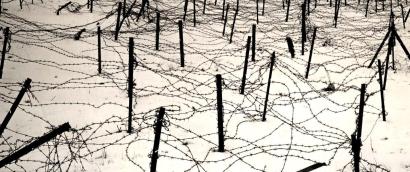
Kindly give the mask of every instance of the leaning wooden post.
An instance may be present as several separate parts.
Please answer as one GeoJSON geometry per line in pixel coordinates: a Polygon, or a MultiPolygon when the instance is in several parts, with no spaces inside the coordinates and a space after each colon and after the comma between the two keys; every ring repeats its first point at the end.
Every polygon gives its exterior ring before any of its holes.
{"type": "Polygon", "coordinates": [[[160,33],[159,35],[160,31],[160,13],[158,12],[156,12],[156,50],[159,50],[159,39],[160,33]]]}
{"type": "Polygon", "coordinates": [[[134,55],[133,57],[134,51],[134,38],[130,37],[129,40],[129,58],[128,77],[128,96],[129,100],[128,115],[128,128],[127,132],[130,133],[132,132],[132,114],[133,108],[132,104],[133,94],[133,88],[134,84],[133,79],[133,71],[134,55]]]}
{"type": "Polygon", "coordinates": [[[254,23],[252,26],[252,59],[250,60],[255,61],[255,57],[256,53],[255,55],[256,45],[256,26],[254,23]]]}
{"type": "Polygon", "coordinates": [[[101,59],[101,30],[100,26],[97,26],[97,36],[98,52],[98,72],[100,75],[102,70],[101,59]]]}
{"type": "Polygon", "coordinates": [[[180,61],[181,67],[184,67],[184,56],[185,56],[184,52],[184,48],[183,33],[183,27],[182,20],[179,20],[178,22],[179,30],[180,50],[180,61]]]}
{"type": "Polygon", "coordinates": [[[314,164],[303,169],[296,172],[309,172],[319,168],[323,166],[326,166],[326,163],[318,163],[314,164]]]}
{"type": "Polygon", "coordinates": [[[120,20],[121,14],[122,4],[120,1],[118,4],[117,14],[118,12],[117,17],[115,32],[115,40],[118,40],[118,37],[121,25],[120,27],[120,20]]]}
{"type": "Polygon", "coordinates": [[[382,75],[381,62],[379,58],[378,61],[378,67],[379,81],[380,91],[381,99],[382,113],[383,121],[386,121],[385,109],[384,96],[383,84],[382,79],[382,75]]]}
{"type": "Polygon", "coordinates": [[[185,21],[186,17],[188,4],[188,0],[185,0],[184,9],[183,21],[185,21]]]}
{"type": "Polygon", "coordinates": [[[302,34],[302,40],[301,38],[302,43],[302,47],[301,54],[304,55],[304,43],[305,43],[307,38],[306,37],[306,22],[305,24],[306,16],[306,5],[304,2],[302,5],[302,28],[301,26],[302,32],[301,30],[302,34]]]}
{"type": "Polygon", "coordinates": [[[244,94],[245,85],[246,81],[247,69],[248,65],[249,53],[250,46],[251,36],[248,36],[246,47],[245,61],[244,63],[243,74],[240,90],[240,94],[244,94]]]}
{"type": "Polygon", "coordinates": [[[223,108],[222,89],[222,78],[220,74],[217,74],[216,77],[217,96],[217,104],[218,122],[218,151],[220,152],[224,152],[224,142],[223,123],[223,108]]]}
{"type": "Polygon", "coordinates": [[[61,10],[65,8],[73,2],[70,1],[68,2],[62,6],[58,9],[57,8],[56,14],[59,15],[61,10]]]}
{"type": "Polygon", "coordinates": [[[8,123],[12,117],[19,104],[23,97],[25,93],[31,86],[30,87],[31,79],[29,78],[27,78],[24,83],[17,97],[12,105],[10,109],[0,126],[0,136],[2,136],[2,134],[4,131],[8,123]]]}
{"type": "Polygon", "coordinates": [[[225,34],[226,27],[228,16],[229,7],[229,3],[228,3],[226,8],[226,12],[224,20],[223,35],[222,33],[223,37],[225,34]]]}
{"type": "Polygon", "coordinates": [[[291,58],[294,58],[295,56],[295,52],[293,42],[291,38],[290,37],[286,37],[287,45],[288,45],[289,53],[291,54],[291,58]]]}
{"type": "Polygon", "coordinates": [[[264,104],[264,108],[262,117],[262,121],[266,121],[266,114],[268,101],[270,88],[272,73],[273,67],[275,63],[275,52],[273,52],[271,58],[270,57],[271,62],[270,64],[269,75],[268,79],[266,95],[264,104]]]}
{"type": "Polygon", "coordinates": [[[196,24],[196,4],[195,0],[193,0],[193,5],[194,17],[193,15],[194,19],[193,17],[194,26],[195,28],[196,24]]]}
{"type": "Polygon", "coordinates": [[[2,79],[3,74],[3,70],[5,61],[6,51],[7,51],[7,47],[9,40],[10,33],[9,32],[9,27],[6,27],[4,31],[4,39],[2,53],[0,67],[0,79],[2,79]]]}
{"type": "Polygon", "coordinates": [[[288,0],[287,3],[287,10],[286,15],[285,22],[288,22],[289,11],[290,7],[290,0],[288,0]]]}
{"type": "Polygon", "coordinates": [[[392,53],[392,49],[393,45],[392,44],[394,37],[394,32],[392,32],[392,34],[389,39],[388,46],[388,51],[386,57],[385,73],[384,78],[383,90],[387,89],[386,88],[387,81],[387,77],[388,73],[389,65],[390,54],[392,53]]]}
{"type": "Polygon", "coordinates": [[[360,170],[360,157],[361,141],[362,129],[363,115],[365,102],[366,84],[362,84],[361,87],[360,101],[359,108],[359,112],[357,120],[357,123],[356,134],[352,134],[351,139],[351,143],[353,155],[354,167],[354,172],[359,172],[360,170]]]}
{"type": "Polygon", "coordinates": [[[239,0],[237,0],[237,2],[235,12],[232,26],[231,31],[230,38],[230,42],[228,43],[232,43],[232,38],[234,33],[234,29],[237,15],[238,14],[239,6],[239,0]]]}
{"type": "Polygon", "coordinates": [[[154,144],[152,152],[150,168],[150,172],[156,172],[157,161],[158,157],[159,157],[158,152],[160,141],[161,131],[163,124],[163,119],[165,112],[165,108],[161,107],[160,107],[159,111],[155,125],[155,132],[154,144]]]}
{"type": "Polygon", "coordinates": [[[317,28],[315,27],[314,29],[312,43],[311,42],[311,47],[309,57],[308,63],[306,71],[305,78],[307,79],[309,74],[310,66],[313,52],[314,44],[315,39],[316,35],[317,28]]]}
{"type": "Polygon", "coordinates": [[[0,161],[0,168],[1,168],[8,164],[13,162],[13,161],[17,160],[23,156],[37,148],[43,144],[49,141],[62,133],[70,130],[71,128],[72,127],[68,124],[70,123],[65,123],[48,133],[42,136],[36,140],[19,150],[18,150],[0,161]]]}

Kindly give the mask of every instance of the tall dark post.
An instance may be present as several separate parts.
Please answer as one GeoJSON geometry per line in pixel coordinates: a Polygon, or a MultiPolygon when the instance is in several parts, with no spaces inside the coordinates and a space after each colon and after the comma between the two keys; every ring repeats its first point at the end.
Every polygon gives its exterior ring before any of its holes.
{"type": "Polygon", "coordinates": [[[367,0],[365,13],[365,17],[367,17],[368,9],[369,4],[369,0],[367,0]]]}
{"type": "Polygon", "coordinates": [[[285,22],[288,22],[289,11],[290,7],[290,0],[288,0],[287,3],[287,9],[285,22]]]}
{"type": "Polygon", "coordinates": [[[133,57],[134,51],[134,38],[130,37],[129,40],[129,58],[128,77],[128,95],[129,99],[128,116],[128,131],[126,132],[131,133],[132,131],[132,113],[133,109],[132,108],[133,90],[134,83],[133,78],[133,71],[134,55],[133,57]]]}
{"type": "Polygon", "coordinates": [[[10,155],[0,161],[0,168],[1,168],[8,164],[13,162],[13,161],[17,160],[23,156],[37,148],[43,144],[47,142],[64,132],[69,131],[70,128],[71,130],[71,126],[68,124],[70,123],[65,123],[48,133],[40,137],[36,140],[26,146],[25,146],[19,150],[16,151],[10,155]]]}
{"type": "Polygon", "coordinates": [[[160,33],[159,35],[160,31],[160,13],[158,12],[156,12],[156,50],[159,50],[159,39],[160,33]]]}
{"type": "Polygon", "coordinates": [[[263,0],[262,12],[262,16],[264,16],[265,10],[265,0],[263,0]]]}
{"type": "Polygon", "coordinates": [[[0,136],[2,136],[2,134],[4,131],[7,125],[14,113],[23,97],[25,93],[30,87],[31,79],[29,78],[27,78],[24,83],[18,95],[9,111],[3,121],[0,126],[0,136]]]}
{"type": "Polygon", "coordinates": [[[254,23],[252,26],[252,61],[255,61],[255,56],[256,54],[255,55],[256,46],[255,48],[256,44],[256,26],[254,23]]]}
{"type": "Polygon", "coordinates": [[[226,8],[226,12],[224,20],[223,35],[222,33],[223,37],[225,34],[226,26],[228,17],[229,7],[229,3],[228,3],[226,8]]]}
{"type": "Polygon", "coordinates": [[[392,51],[392,42],[394,33],[394,31],[389,39],[388,48],[388,52],[386,56],[385,72],[384,79],[383,89],[385,90],[386,89],[387,79],[388,72],[389,66],[389,59],[391,58],[389,58],[392,51]]]}
{"type": "Polygon", "coordinates": [[[10,34],[9,31],[9,27],[6,27],[4,31],[4,39],[2,53],[1,59],[0,70],[0,79],[2,79],[4,65],[5,61],[5,57],[7,49],[7,47],[9,39],[10,34]]]}
{"type": "Polygon", "coordinates": [[[224,152],[224,142],[223,123],[223,111],[222,86],[222,78],[220,74],[217,74],[216,77],[217,96],[217,104],[218,122],[218,151],[220,152],[224,152]]]}
{"type": "Polygon", "coordinates": [[[22,8],[22,4],[23,0],[19,0],[20,8],[21,10],[22,8]]]}
{"type": "Polygon", "coordinates": [[[383,121],[386,121],[385,111],[384,96],[383,84],[382,79],[382,75],[381,62],[379,58],[378,61],[378,69],[379,79],[380,91],[381,99],[382,113],[383,121]]]}
{"type": "Polygon", "coordinates": [[[406,19],[405,21],[405,16],[403,8],[403,6],[404,5],[400,4],[402,17],[403,26],[405,29],[405,25],[406,19]]]}
{"type": "Polygon", "coordinates": [[[307,38],[306,37],[306,22],[305,24],[306,16],[306,5],[304,2],[302,5],[302,28],[301,26],[302,32],[302,49],[301,54],[304,55],[304,43],[305,43],[307,38]]]}
{"type": "Polygon", "coordinates": [[[186,17],[187,10],[188,4],[188,0],[185,0],[184,8],[184,12],[183,21],[185,21],[186,17]]]}
{"type": "Polygon", "coordinates": [[[289,51],[291,55],[291,58],[294,58],[295,56],[295,52],[293,42],[291,38],[290,37],[286,37],[286,39],[289,51]]]}
{"type": "Polygon", "coordinates": [[[97,36],[98,52],[98,72],[100,75],[102,70],[101,63],[101,30],[100,26],[97,26],[97,36]]]}
{"type": "Polygon", "coordinates": [[[369,68],[371,67],[378,55],[380,51],[385,43],[385,42],[389,36],[392,32],[392,28],[390,26],[388,30],[388,31],[382,41],[382,42],[379,47],[376,51],[376,52],[368,67],[369,68]]]}
{"type": "Polygon", "coordinates": [[[362,84],[361,87],[360,101],[359,110],[359,114],[357,119],[357,123],[356,134],[352,134],[351,141],[353,156],[353,157],[354,165],[353,163],[354,168],[354,172],[359,172],[360,170],[360,159],[361,140],[362,128],[363,116],[365,100],[366,84],[362,84]]]}
{"type": "Polygon", "coordinates": [[[232,25],[230,39],[230,43],[232,43],[232,38],[234,33],[234,29],[237,15],[238,14],[239,6],[239,0],[237,0],[237,3],[234,16],[233,23],[232,25]]]}
{"type": "Polygon", "coordinates": [[[270,88],[272,73],[273,68],[275,61],[275,52],[273,52],[270,61],[271,59],[269,74],[267,88],[265,100],[264,104],[264,108],[262,117],[262,121],[266,121],[266,115],[268,100],[270,88]]]}
{"type": "Polygon", "coordinates": [[[206,0],[204,0],[203,5],[203,14],[205,14],[206,6],[206,0]]]}
{"type": "MultiPolygon", "coordinates": [[[[123,18],[126,18],[126,0],[123,0],[123,7],[122,9],[123,11],[122,10],[123,18]]],[[[143,7],[142,6],[142,8],[143,8],[143,7]]]]}
{"type": "Polygon", "coordinates": [[[257,18],[256,22],[259,23],[259,0],[256,0],[256,14],[257,18]]]}
{"type": "Polygon", "coordinates": [[[314,29],[312,43],[311,42],[311,47],[309,57],[307,68],[305,77],[306,79],[308,78],[310,66],[313,52],[314,44],[315,39],[316,35],[317,28],[315,27],[314,29]]]}
{"type": "Polygon", "coordinates": [[[122,3],[120,2],[119,1],[118,6],[117,13],[118,11],[117,18],[117,19],[115,31],[115,40],[118,40],[118,36],[120,28],[120,19],[121,15],[122,3]]]}
{"type": "Polygon", "coordinates": [[[248,36],[246,47],[245,61],[244,63],[243,74],[241,86],[240,90],[240,94],[242,94],[243,96],[245,87],[246,80],[247,68],[248,64],[249,52],[250,46],[251,36],[248,36]]]}
{"type": "Polygon", "coordinates": [[[94,12],[93,11],[93,1],[95,0],[90,0],[90,13],[94,12]]]}
{"type": "Polygon", "coordinates": [[[225,1],[227,0],[223,0],[222,9],[222,20],[224,20],[225,10],[225,4],[226,2],[225,1]]]}
{"type": "Polygon", "coordinates": [[[184,48],[183,33],[183,25],[181,20],[179,20],[178,23],[179,28],[179,32],[180,48],[180,59],[181,67],[184,67],[184,48]]]}
{"type": "Polygon", "coordinates": [[[155,126],[155,133],[154,144],[151,158],[150,171],[151,172],[156,172],[157,160],[159,156],[158,157],[158,152],[160,141],[161,131],[163,124],[163,119],[165,112],[165,108],[161,107],[160,107],[155,126]]]}
{"type": "Polygon", "coordinates": [[[196,25],[196,4],[195,0],[193,0],[193,4],[194,16],[193,20],[194,24],[194,28],[196,25]]]}

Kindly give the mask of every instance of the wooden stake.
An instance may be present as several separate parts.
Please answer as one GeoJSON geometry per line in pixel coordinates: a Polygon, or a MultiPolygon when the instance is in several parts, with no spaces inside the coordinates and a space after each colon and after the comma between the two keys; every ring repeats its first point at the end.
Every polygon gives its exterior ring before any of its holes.
{"type": "Polygon", "coordinates": [[[184,48],[183,33],[183,25],[181,20],[178,21],[179,30],[180,50],[180,61],[181,67],[184,67],[184,56],[185,56],[184,52],[184,48]]]}
{"type": "Polygon", "coordinates": [[[61,10],[65,8],[73,2],[70,1],[68,2],[62,6],[58,9],[57,8],[56,14],[59,15],[61,10]]]}
{"type": "Polygon", "coordinates": [[[234,29],[236,20],[236,17],[238,13],[239,7],[239,0],[237,0],[237,3],[234,16],[233,22],[231,30],[230,41],[229,43],[232,43],[232,38],[234,33],[234,29]]]}
{"type": "Polygon", "coordinates": [[[225,10],[225,5],[226,1],[225,3],[226,0],[223,0],[222,11],[222,20],[224,20],[225,10]]]}
{"type": "Polygon", "coordinates": [[[265,100],[264,105],[264,109],[262,117],[262,121],[266,121],[266,115],[268,100],[270,89],[271,80],[273,67],[275,63],[275,52],[273,52],[270,61],[271,59],[269,74],[267,88],[265,100]]]}
{"type": "Polygon", "coordinates": [[[304,55],[304,43],[305,43],[307,38],[306,37],[306,22],[305,24],[306,16],[306,5],[304,2],[302,5],[302,28],[301,26],[302,32],[302,49],[301,54],[304,55]]]}
{"type": "Polygon", "coordinates": [[[117,14],[118,12],[117,17],[117,19],[115,31],[115,40],[118,40],[118,37],[120,29],[120,20],[121,14],[122,4],[120,1],[118,4],[117,14]]]}
{"type": "Polygon", "coordinates": [[[19,150],[18,150],[0,161],[0,168],[1,168],[10,163],[16,160],[17,160],[23,156],[37,148],[43,144],[49,141],[64,132],[68,131],[72,127],[68,124],[70,123],[64,123],[64,124],[55,129],[48,133],[42,136],[36,140],[19,150]]]}
{"type": "Polygon", "coordinates": [[[206,0],[204,0],[203,5],[203,14],[205,14],[206,6],[206,0]]]}
{"type": "Polygon", "coordinates": [[[132,117],[133,107],[132,103],[133,95],[133,88],[134,84],[133,77],[133,72],[134,55],[133,57],[134,51],[134,38],[130,37],[129,40],[129,58],[128,77],[128,95],[129,99],[128,116],[128,131],[126,132],[131,133],[132,131],[132,117]]]}
{"type": "Polygon", "coordinates": [[[315,27],[314,29],[312,43],[311,42],[311,47],[309,57],[307,68],[305,77],[306,79],[308,78],[310,66],[313,52],[315,38],[316,36],[316,32],[317,28],[315,27]]]}
{"type": "Polygon", "coordinates": [[[100,75],[102,70],[101,59],[101,30],[100,26],[97,26],[97,36],[98,52],[98,72],[100,75]]]}
{"type": "Polygon", "coordinates": [[[93,11],[93,1],[95,0],[90,0],[90,13],[94,12],[93,11]]]}
{"type": "Polygon", "coordinates": [[[265,10],[265,0],[263,0],[262,12],[262,16],[264,16],[265,10]]]}
{"type": "Polygon", "coordinates": [[[379,58],[378,60],[378,67],[379,81],[380,91],[381,99],[382,113],[383,121],[386,121],[385,109],[384,98],[384,94],[382,75],[381,62],[379,58]]]}
{"type": "Polygon", "coordinates": [[[25,93],[31,86],[30,87],[31,79],[29,78],[27,78],[24,83],[18,95],[4,119],[0,126],[0,136],[2,136],[2,134],[4,131],[6,127],[13,115],[19,104],[23,97],[25,93]]]}
{"type": "Polygon", "coordinates": [[[382,41],[382,42],[379,47],[376,51],[376,52],[368,67],[369,68],[371,67],[378,55],[380,51],[385,43],[385,42],[389,36],[391,32],[392,29],[390,28],[389,27],[388,31],[382,41]]]}
{"type": "Polygon", "coordinates": [[[9,27],[6,27],[4,31],[4,39],[2,53],[1,61],[0,66],[0,79],[2,79],[3,74],[3,70],[4,66],[6,53],[10,35],[9,27]]]}
{"type": "Polygon", "coordinates": [[[222,34],[224,37],[225,33],[226,27],[228,16],[229,6],[229,2],[227,5],[226,12],[224,20],[223,34],[222,34]]]}
{"type": "Polygon", "coordinates": [[[243,96],[245,87],[246,80],[247,68],[248,64],[249,52],[250,46],[251,36],[248,36],[246,47],[246,50],[245,59],[243,73],[242,81],[240,90],[240,94],[242,94],[243,96]]]}
{"type": "Polygon", "coordinates": [[[224,141],[223,122],[223,108],[222,89],[222,78],[220,74],[217,74],[216,77],[217,96],[217,103],[218,121],[218,151],[220,152],[224,152],[224,141]]]}
{"type": "Polygon", "coordinates": [[[285,22],[288,22],[289,11],[290,7],[290,0],[288,0],[287,3],[287,9],[285,22]]]}
{"type": "Polygon", "coordinates": [[[193,4],[194,16],[193,20],[194,24],[194,28],[196,25],[196,5],[195,0],[193,0],[193,4]]]}
{"type": "Polygon", "coordinates": [[[325,163],[317,163],[315,164],[314,164],[303,169],[298,171],[299,172],[309,172],[314,170],[323,166],[327,166],[326,165],[325,163]]]}
{"type": "Polygon", "coordinates": [[[184,8],[184,12],[183,21],[185,21],[186,17],[188,4],[188,0],[185,0],[184,8]]]}
{"type": "Polygon", "coordinates": [[[160,107],[155,126],[155,132],[154,144],[151,158],[150,171],[151,172],[156,172],[157,161],[158,157],[159,157],[158,152],[160,141],[161,131],[163,124],[163,119],[165,112],[165,108],[161,107],[160,107]]]}
{"type": "Polygon", "coordinates": [[[258,13],[259,9],[259,0],[256,0],[256,12],[257,20],[256,18],[257,25],[259,22],[259,11],[258,13]]]}
{"type": "Polygon", "coordinates": [[[253,62],[255,61],[256,51],[255,53],[256,47],[256,26],[254,23],[252,26],[252,60],[253,62]]]}
{"type": "Polygon", "coordinates": [[[156,50],[159,50],[159,39],[160,33],[159,35],[160,31],[160,13],[158,12],[156,12],[156,50]]]}

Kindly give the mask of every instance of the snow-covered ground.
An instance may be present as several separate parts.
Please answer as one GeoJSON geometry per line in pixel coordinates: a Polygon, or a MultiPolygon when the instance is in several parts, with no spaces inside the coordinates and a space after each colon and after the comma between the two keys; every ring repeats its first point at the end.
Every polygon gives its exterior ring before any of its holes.
{"type": "MultiPolygon", "coordinates": [[[[239,10],[234,29],[232,44],[229,40],[237,1],[227,0],[226,4],[230,5],[225,35],[223,37],[222,2],[206,1],[206,9],[203,15],[203,1],[196,0],[196,26],[194,27],[193,1],[189,0],[188,11],[184,25],[185,68],[180,67],[178,21],[183,18],[184,1],[149,1],[150,8],[137,23],[136,18],[142,4],[138,0],[130,15],[122,25],[118,40],[114,40],[117,1],[94,1],[93,14],[87,8],[86,1],[75,0],[69,8],[79,7],[79,11],[74,12],[64,9],[56,16],[56,10],[68,1],[58,0],[24,2],[21,10],[18,1],[3,1],[0,22],[1,28],[10,27],[11,33],[10,51],[6,54],[3,77],[0,81],[0,120],[4,118],[21,88],[21,84],[27,77],[32,79],[31,89],[25,96],[0,139],[0,160],[65,122],[69,122],[73,129],[57,137],[0,170],[11,171],[149,171],[154,138],[154,125],[159,107],[166,108],[165,123],[161,135],[157,171],[297,171],[316,163],[327,163],[315,171],[352,171],[351,134],[355,132],[359,106],[360,84],[367,84],[366,104],[364,110],[361,161],[361,171],[410,171],[410,132],[407,100],[410,96],[408,74],[410,61],[398,43],[394,49],[395,71],[391,67],[391,59],[385,95],[387,122],[382,122],[380,92],[376,62],[371,68],[367,67],[386,33],[389,25],[390,4],[386,2],[386,8],[383,12],[381,0],[375,13],[375,1],[369,1],[369,17],[365,17],[366,2],[347,1],[347,7],[342,0],[337,26],[334,27],[334,1],[331,7],[327,1],[311,2],[310,14],[307,18],[308,39],[305,45],[305,54],[301,55],[301,1],[291,1],[289,19],[285,22],[286,8],[282,8],[282,1],[267,1],[262,16],[262,1],[259,2],[259,21],[256,34],[256,61],[249,61],[244,95],[239,94],[244,65],[246,41],[251,34],[251,26],[256,23],[256,1],[239,0],[239,10]],[[127,133],[128,110],[128,37],[135,37],[134,56],[137,62],[134,70],[133,109],[133,130],[131,134],[127,133]],[[223,79],[223,91],[225,152],[217,152],[218,140],[215,74],[221,74],[223,79]],[[270,56],[274,51],[276,55],[267,107],[267,121],[261,122],[269,73],[270,56]],[[102,27],[102,74],[97,73],[97,24],[102,27]],[[161,13],[160,51],[155,51],[155,8],[161,13]],[[318,28],[314,46],[309,78],[304,79],[314,27],[318,28]],[[292,38],[295,48],[295,58],[291,58],[286,41],[287,36],[292,38]],[[83,28],[87,29],[78,40],[74,40],[74,35],[83,28]],[[336,87],[334,91],[323,90],[332,84],[336,87]]],[[[409,47],[410,33],[403,26],[399,3],[403,3],[405,17],[409,8],[405,2],[393,2],[396,27],[403,42],[409,47]]],[[[385,44],[378,57],[384,65],[388,48],[385,44]]],[[[128,9],[134,1],[127,0],[128,9]]]]}

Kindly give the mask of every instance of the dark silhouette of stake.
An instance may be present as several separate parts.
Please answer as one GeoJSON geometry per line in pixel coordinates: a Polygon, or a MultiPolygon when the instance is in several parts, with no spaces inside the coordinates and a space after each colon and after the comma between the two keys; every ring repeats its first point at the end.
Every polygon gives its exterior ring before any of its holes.
{"type": "Polygon", "coordinates": [[[367,17],[368,12],[369,0],[367,0],[366,6],[365,17],[367,17]]]}
{"type": "MultiPolygon", "coordinates": [[[[393,38],[394,36],[391,36],[389,40],[388,47],[388,52],[386,56],[386,61],[385,72],[384,79],[383,90],[387,89],[386,88],[387,80],[387,76],[388,74],[390,54],[392,54],[392,46],[393,48],[392,44],[393,38]]],[[[392,35],[395,33],[393,31],[392,35]]]]}
{"type": "Polygon", "coordinates": [[[259,9],[259,0],[256,0],[256,12],[257,20],[256,21],[258,25],[259,22],[259,11],[258,13],[259,9]]]}
{"type": "Polygon", "coordinates": [[[287,45],[288,45],[289,53],[291,54],[291,58],[294,58],[295,56],[295,52],[293,42],[291,38],[290,37],[286,37],[287,45]]]}
{"type": "Polygon", "coordinates": [[[32,151],[38,147],[54,138],[64,132],[68,131],[72,127],[68,124],[70,123],[65,123],[48,133],[42,136],[28,145],[19,150],[18,150],[0,161],[0,168],[1,168],[10,163],[16,160],[17,160],[28,153],[32,151]]]}
{"type": "Polygon", "coordinates": [[[314,170],[323,166],[327,166],[326,165],[325,163],[317,163],[315,164],[314,164],[303,169],[298,171],[299,172],[309,172],[314,170]]]}
{"type": "Polygon", "coordinates": [[[159,39],[160,33],[159,35],[160,31],[160,13],[158,12],[156,12],[156,50],[159,50],[159,39]]]}
{"type": "Polygon", "coordinates": [[[98,52],[98,73],[101,74],[102,67],[101,66],[101,30],[100,26],[97,26],[97,36],[98,52]]]}
{"type": "Polygon", "coordinates": [[[127,17],[126,16],[126,0],[123,0],[123,7],[122,9],[123,11],[122,10],[123,18],[127,17]]]}
{"type": "Polygon", "coordinates": [[[78,32],[75,34],[74,39],[75,40],[79,40],[81,37],[82,33],[86,31],[86,29],[84,28],[82,29],[78,32]]]}
{"type": "Polygon", "coordinates": [[[230,41],[229,43],[232,43],[232,38],[234,33],[234,29],[237,15],[238,14],[239,6],[239,0],[237,0],[237,2],[235,12],[232,26],[231,30],[230,41]]]}
{"type": "Polygon", "coordinates": [[[1,137],[8,123],[12,117],[19,104],[23,97],[25,93],[30,87],[31,79],[29,78],[27,78],[24,83],[18,95],[4,119],[0,126],[0,137],[1,137]]]}
{"type": "Polygon", "coordinates": [[[340,7],[340,0],[336,0],[335,9],[335,14],[334,19],[335,23],[335,27],[337,27],[338,16],[340,7]]]}
{"type": "MultiPolygon", "coordinates": [[[[142,4],[139,12],[137,16],[137,21],[139,21],[139,18],[144,14],[145,10],[144,11],[146,5],[147,7],[147,11],[149,6],[149,1],[147,0],[142,0],[142,4]]],[[[132,9],[133,5],[132,5],[129,10],[130,11],[132,9]]],[[[134,4],[137,2],[135,1],[132,3],[134,4]]]]}
{"type": "Polygon", "coordinates": [[[217,74],[216,77],[217,96],[217,104],[218,122],[218,152],[224,152],[224,142],[223,123],[223,108],[222,89],[222,78],[220,74],[217,74]]]}
{"type": "Polygon", "coordinates": [[[265,10],[265,0],[263,0],[262,12],[262,16],[264,16],[265,10]]]}
{"type": "Polygon", "coordinates": [[[186,17],[188,4],[188,0],[185,0],[184,9],[183,21],[185,21],[186,17]]]}
{"type": "Polygon", "coordinates": [[[301,54],[304,55],[304,43],[305,43],[307,38],[306,37],[306,22],[305,24],[306,16],[306,5],[304,2],[302,5],[302,28],[301,26],[302,32],[301,30],[302,34],[302,49],[301,54]]]}
{"type": "Polygon", "coordinates": [[[228,3],[226,8],[226,12],[224,20],[223,35],[224,37],[225,33],[226,27],[228,16],[229,7],[229,3],[228,3]]]}
{"type": "Polygon", "coordinates": [[[133,90],[134,83],[133,78],[133,73],[134,55],[133,57],[134,51],[134,38],[130,37],[129,40],[129,58],[128,77],[128,95],[129,99],[128,116],[128,128],[127,132],[130,133],[132,132],[132,114],[133,108],[132,108],[133,90]]]}
{"type": "Polygon", "coordinates": [[[316,35],[317,28],[315,27],[314,29],[312,43],[311,42],[311,47],[309,57],[308,64],[307,66],[305,78],[307,79],[308,78],[310,66],[313,52],[314,44],[315,39],[316,35]]]}
{"type": "Polygon", "coordinates": [[[353,155],[353,157],[354,165],[353,163],[354,168],[354,172],[359,172],[360,170],[360,156],[361,142],[362,126],[363,116],[365,100],[366,86],[366,84],[362,84],[361,87],[360,101],[359,108],[359,114],[357,119],[357,123],[356,134],[354,133],[352,134],[351,139],[351,143],[353,155]]]}
{"type": "Polygon", "coordinates": [[[225,3],[226,0],[223,0],[222,11],[222,20],[224,20],[225,10],[225,5],[226,1],[225,3]]]}
{"type": "Polygon", "coordinates": [[[22,8],[22,4],[23,0],[19,0],[20,8],[21,10],[22,8]]]}
{"type": "Polygon", "coordinates": [[[378,60],[378,69],[379,79],[380,91],[381,99],[382,113],[383,121],[386,121],[385,110],[384,95],[383,88],[382,75],[381,62],[379,58],[378,60]]]}
{"type": "Polygon", "coordinates": [[[404,29],[405,27],[405,23],[406,19],[405,21],[405,16],[403,8],[403,6],[404,5],[400,4],[402,17],[403,25],[404,29]]]}
{"type": "Polygon", "coordinates": [[[115,40],[118,40],[118,37],[121,25],[120,27],[121,10],[122,8],[122,3],[120,2],[119,1],[118,6],[117,13],[118,11],[117,18],[115,32],[115,40]]]}
{"type": "Polygon", "coordinates": [[[272,73],[273,67],[275,63],[275,52],[273,52],[270,60],[271,60],[269,72],[269,74],[267,88],[265,100],[264,104],[264,108],[262,117],[262,121],[266,121],[266,115],[268,100],[270,88],[272,73]]]}
{"type": "Polygon", "coordinates": [[[255,52],[256,48],[256,26],[254,23],[252,26],[252,61],[255,61],[255,56],[256,56],[255,52]]]}
{"type": "Polygon", "coordinates": [[[217,0],[215,0],[214,4],[216,7],[217,3],[217,0]]]}
{"type": "Polygon", "coordinates": [[[203,14],[205,14],[206,6],[206,0],[204,0],[203,5],[203,14]]]}
{"type": "Polygon", "coordinates": [[[196,25],[196,5],[195,0],[193,0],[193,4],[194,16],[193,20],[194,22],[194,28],[196,25]]]}
{"type": "Polygon", "coordinates": [[[6,27],[4,30],[4,39],[2,53],[1,61],[0,66],[0,79],[2,79],[3,74],[3,70],[4,66],[6,53],[10,35],[9,27],[6,27]]]}
{"type": "Polygon", "coordinates": [[[287,10],[286,15],[285,22],[288,22],[289,11],[290,7],[290,0],[288,0],[287,3],[287,10]]]}
{"type": "Polygon", "coordinates": [[[155,125],[155,130],[154,134],[155,134],[153,150],[152,151],[151,161],[150,168],[150,172],[156,172],[157,160],[159,156],[158,157],[158,152],[160,141],[161,131],[163,124],[163,120],[165,113],[165,108],[161,107],[160,107],[159,111],[155,125]]]}
{"type": "Polygon", "coordinates": [[[376,51],[376,52],[368,67],[369,68],[371,67],[378,55],[380,51],[385,43],[385,42],[389,36],[391,32],[392,29],[390,28],[389,27],[388,31],[382,41],[382,42],[376,51]]]}
{"type": "Polygon", "coordinates": [[[94,12],[93,11],[93,1],[95,0],[90,0],[90,13],[94,12]]]}
{"type": "Polygon", "coordinates": [[[59,15],[61,10],[65,8],[73,2],[70,1],[68,2],[62,6],[58,9],[57,8],[56,14],[59,15]]]}
{"type": "Polygon", "coordinates": [[[183,24],[181,20],[178,21],[179,32],[180,52],[180,61],[181,67],[184,67],[184,56],[185,56],[184,52],[184,48],[183,33],[183,24]]]}
{"type": "Polygon", "coordinates": [[[251,36],[248,36],[246,47],[245,61],[244,63],[243,74],[241,86],[240,90],[240,94],[242,94],[243,96],[245,87],[246,79],[247,69],[249,56],[249,52],[251,40],[251,36]]]}

